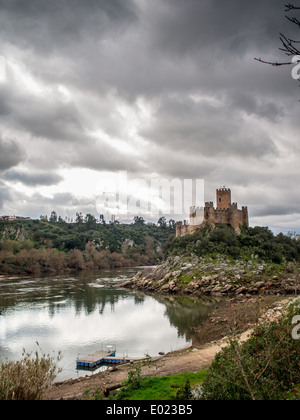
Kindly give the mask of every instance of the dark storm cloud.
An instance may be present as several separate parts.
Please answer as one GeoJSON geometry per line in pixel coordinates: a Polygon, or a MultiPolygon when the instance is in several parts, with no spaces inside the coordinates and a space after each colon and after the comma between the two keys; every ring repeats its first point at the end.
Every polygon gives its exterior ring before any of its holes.
{"type": "Polygon", "coordinates": [[[6,86],[2,84],[2,87],[0,84],[0,118],[1,118],[6,115],[9,115],[11,112],[12,111],[9,103],[9,95],[10,97],[9,91],[6,86]]]}
{"type": "Polygon", "coordinates": [[[3,139],[0,136],[0,172],[6,170],[19,164],[19,163],[24,157],[24,153],[22,149],[15,140],[11,140],[3,139]]]}
{"type": "MultiPolygon", "coordinates": [[[[200,156],[235,155],[243,156],[246,155],[259,157],[263,155],[269,155],[276,154],[276,148],[272,140],[267,133],[254,130],[247,130],[241,131],[241,123],[243,119],[242,115],[236,109],[233,113],[233,107],[228,107],[227,103],[213,104],[206,100],[200,100],[196,102],[188,98],[184,98],[180,97],[180,99],[172,99],[167,101],[158,109],[149,129],[140,134],[166,147],[173,147],[179,150],[188,152],[192,150],[200,156]]],[[[254,103],[252,107],[254,110],[254,103]]],[[[274,112],[274,119],[276,115],[274,112]]]]}
{"type": "Polygon", "coordinates": [[[234,0],[226,0],[226,2],[219,0],[189,0],[185,1],[179,0],[168,0],[164,1],[154,0],[150,6],[148,2],[149,13],[151,21],[155,27],[152,42],[161,52],[184,55],[190,53],[197,54],[202,50],[210,51],[212,55],[217,52],[223,55],[242,54],[252,45],[268,45],[273,42],[273,35],[278,33],[278,25],[274,19],[279,16],[275,6],[283,3],[278,1],[254,1],[242,0],[238,2],[234,0]]]}
{"type": "Polygon", "coordinates": [[[16,75],[9,78],[9,86],[0,87],[0,121],[4,124],[8,125],[31,134],[34,137],[63,141],[68,140],[75,141],[82,138],[84,130],[84,120],[75,103],[71,101],[66,102],[60,93],[57,86],[54,87],[41,95],[33,95],[24,89],[20,89],[20,81],[16,75]]]}
{"type": "Polygon", "coordinates": [[[83,118],[78,111],[74,104],[64,104],[60,102],[58,98],[53,97],[52,100],[38,99],[31,99],[30,102],[23,106],[16,105],[14,117],[20,128],[30,132],[34,137],[43,138],[56,141],[70,141],[74,142],[83,140],[84,134],[83,118]]]}
{"type": "Polygon", "coordinates": [[[11,199],[11,197],[10,192],[8,187],[0,181],[0,207],[1,209],[4,204],[4,203],[10,201],[11,199]]]}
{"type": "MultiPolygon", "coordinates": [[[[273,207],[283,211],[290,197],[282,192],[297,187],[297,162],[300,152],[298,144],[298,82],[292,79],[289,67],[273,68],[254,61],[254,57],[278,60],[288,59],[280,51],[279,31],[293,38],[299,39],[297,27],[285,19],[284,2],[280,0],[150,0],[68,0],[43,1],[39,0],[0,0],[0,17],[1,55],[7,56],[8,83],[0,85],[0,121],[3,138],[14,138],[14,154],[6,142],[0,141],[0,171],[7,171],[4,180],[7,186],[17,181],[29,186],[54,185],[62,179],[52,171],[64,168],[89,168],[100,172],[124,170],[142,177],[153,173],[157,176],[204,178],[212,191],[221,184],[229,184],[238,194],[237,200],[253,206],[261,216],[270,210],[269,195],[250,195],[253,189],[263,191],[271,187],[278,200],[273,207]],[[26,78],[29,74],[40,88],[35,91],[26,78]],[[274,187],[273,183],[284,173],[285,179],[274,187]],[[21,150],[19,144],[26,150],[26,156],[21,150]],[[26,77],[18,79],[24,73],[26,77]]],[[[58,206],[73,210],[80,205],[91,208],[92,203],[83,203],[79,197],[54,196],[58,206]]],[[[52,202],[38,194],[23,209],[29,212],[40,203],[45,212],[52,202]]],[[[18,203],[17,194],[10,194],[18,203]]]]}
{"type": "MultiPolygon", "coordinates": [[[[101,94],[112,89],[125,98],[132,100],[139,95],[150,97],[154,95],[173,92],[184,92],[199,89],[210,92],[218,90],[233,91],[247,85],[249,78],[247,67],[253,60],[255,53],[277,50],[279,28],[285,29],[283,8],[281,2],[268,0],[261,2],[240,1],[230,0],[225,3],[221,1],[176,0],[145,2],[122,1],[78,2],[55,2],[2,2],[3,8],[1,31],[3,41],[15,42],[19,46],[28,41],[29,48],[33,49],[36,56],[24,57],[34,68],[35,74],[45,80],[59,81],[101,94]],[[254,54],[241,64],[238,60],[248,54],[249,50],[254,54]],[[238,80],[229,79],[230,73],[241,75],[238,80]],[[41,43],[46,43],[42,50],[35,51],[41,43]]],[[[262,66],[256,63],[257,73],[262,66]]],[[[252,73],[252,85],[254,77],[252,73]]]]}
{"type": "Polygon", "coordinates": [[[20,182],[25,185],[30,186],[42,186],[40,185],[48,186],[52,185],[57,184],[62,180],[62,177],[54,173],[25,173],[21,171],[13,170],[9,170],[4,175],[4,179],[7,181],[20,182]]]}
{"type": "Polygon", "coordinates": [[[67,1],[55,0],[51,1],[43,0],[31,0],[27,1],[19,0],[0,0],[1,15],[0,19],[1,25],[1,33],[4,37],[8,35],[11,41],[25,48],[34,50],[38,53],[55,53],[56,49],[64,48],[65,44],[71,44],[79,42],[86,36],[98,37],[107,32],[111,33],[118,32],[121,27],[131,21],[135,16],[132,1],[128,0],[124,1],[120,0],[84,0],[71,0],[67,1]]]}
{"type": "Polygon", "coordinates": [[[297,214],[299,211],[299,206],[294,205],[290,206],[289,205],[288,209],[284,203],[276,205],[273,204],[271,205],[258,205],[252,212],[252,216],[254,217],[275,216],[280,216],[297,214]]]}
{"type": "MultiPolygon", "coordinates": [[[[282,2],[266,0],[262,2],[236,1],[199,1],[194,0],[180,1],[165,1],[155,0],[151,2],[143,2],[139,9],[138,18],[128,29],[124,35],[116,40],[111,39],[107,45],[100,43],[84,50],[80,49],[82,55],[77,67],[80,77],[77,81],[87,87],[91,84],[100,89],[105,84],[117,90],[119,94],[131,100],[140,94],[147,97],[173,92],[185,92],[200,89],[206,91],[241,89],[249,83],[249,67],[253,62],[257,53],[269,58],[269,53],[276,54],[279,44],[278,36],[280,28],[284,31],[286,26],[282,2]],[[86,66],[87,62],[93,62],[94,66],[86,66]],[[86,73],[89,77],[83,78],[86,73]]],[[[255,62],[258,74],[262,66],[255,62]]],[[[255,77],[252,72],[251,82],[253,86],[255,77]]]]}
{"type": "Polygon", "coordinates": [[[24,44],[36,55],[36,61],[32,56],[23,58],[34,67],[35,75],[48,80],[63,81],[93,91],[101,92],[105,89],[113,89],[126,98],[134,98],[138,95],[149,96],[164,92],[203,88],[218,88],[218,77],[203,78],[206,73],[218,75],[224,62],[234,68],[237,64],[235,60],[245,55],[251,49],[258,54],[262,51],[267,54],[272,49],[277,49],[279,28],[285,29],[282,3],[274,0],[256,1],[213,1],[183,0],[167,1],[155,0],[151,2],[137,1],[56,1],[48,2],[31,0],[27,2],[14,1],[0,2],[1,13],[0,17],[1,39],[20,46],[24,44]]]}

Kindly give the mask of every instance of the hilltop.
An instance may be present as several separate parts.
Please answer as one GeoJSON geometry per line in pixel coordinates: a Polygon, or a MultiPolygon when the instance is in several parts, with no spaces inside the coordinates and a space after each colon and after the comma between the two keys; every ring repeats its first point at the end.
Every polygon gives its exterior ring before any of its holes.
{"type": "Polygon", "coordinates": [[[223,295],[234,294],[239,295],[248,294],[252,295],[264,293],[275,294],[285,294],[296,293],[300,288],[300,274],[299,270],[300,254],[300,241],[280,234],[276,236],[267,228],[260,227],[243,229],[242,234],[237,234],[232,227],[224,226],[219,226],[214,229],[208,228],[201,230],[197,230],[194,234],[170,239],[165,246],[165,252],[167,256],[164,262],[149,273],[139,272],[136,277],[123,284],[124,287],[166,293],[181,293],[197,295],[223,295]]]}

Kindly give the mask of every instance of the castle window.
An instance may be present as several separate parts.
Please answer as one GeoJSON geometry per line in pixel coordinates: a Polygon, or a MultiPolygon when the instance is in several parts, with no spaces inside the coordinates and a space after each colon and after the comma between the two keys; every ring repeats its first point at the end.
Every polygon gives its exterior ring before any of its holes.
{"type": "Polygon", "coordinates": [[[220,197],[219,199],[219,203],[221,203],[222,199],[220,197]]]}

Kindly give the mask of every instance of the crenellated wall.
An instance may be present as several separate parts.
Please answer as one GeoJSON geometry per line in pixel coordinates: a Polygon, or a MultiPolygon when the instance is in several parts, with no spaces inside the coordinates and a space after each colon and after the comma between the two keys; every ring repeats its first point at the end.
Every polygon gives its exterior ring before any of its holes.
{"type": "Polygon", "coordinates": [[[240,233],[240,226],[249,226],[248,207],[243,207],[239,211],[237,203],[231,203],[231,189],[221,188],[216,191],[217,199],[217,208],[215,208],[213,202],[206,202],[204,208],[197,208],[193,207],[191,210],[190,219],[190,224],[186,221],[176,223],[176,236],[184,236],[192,233],[197,229],[202,229],[207,226],[210,226],[214,228],[219,224],[227,224],[232,226],[237,233],[240,233]]]}

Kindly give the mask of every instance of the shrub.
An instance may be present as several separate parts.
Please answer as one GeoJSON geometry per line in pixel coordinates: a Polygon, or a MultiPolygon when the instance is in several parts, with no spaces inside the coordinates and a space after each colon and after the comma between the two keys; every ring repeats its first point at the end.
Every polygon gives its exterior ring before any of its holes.
{"type": "Polygon", "coordinates": [[[237,259],[241,258],[241,254],[244,258],[250,259],[252,255],[256,255],[262,260],[279,264],[284,261],[300,261],[300,242],[295,239],[287,237],[282,234],[275,236],[268,228],[260,227],[242,229],[240,236],[229,226],[224,226],[220,225],[213,230],[210,228],[196,230],[193,235],[187,235],[183,237],[170,238],[165,247],[165,252],[167,256],[178,255],[189,255],[192,253],[200,257],[216,254],[222,254],[237,259]]]}
{"type": "Polygon", "coordinates": [[[274,321],[269,323],[258,325],[248,341],[241,345],[237,340],[231,340],[230,345],[218,354],[210,368],[206,379],[203,384],[201,399],[208,400],[276,400],[289,398],[300,383],[300,342],[292,338],[292,319],[299,310],[295,305],[289,308],[287,312],[278,322],[274,321]]]}
{"type": "Polygon", "coordinates": [[[68,258],[68,266],[73,269],[79,270],[83,270],[85,268],[84,259],[81,251],[80,251],[76,249],[72,249],[69,253],[68,258]]]}
{"type": "Polygon", "coordinates": [[[2,363],[0,366],[0,400],[42,400],[45,391],[51,384],[55,378],[58,370],[57,367],[57,363],[61,358],[60,354],[55,358],[49,356],[44,354],[40,356],[37,351],[34,355],[24,353],[22,361],[2,363]]]}

